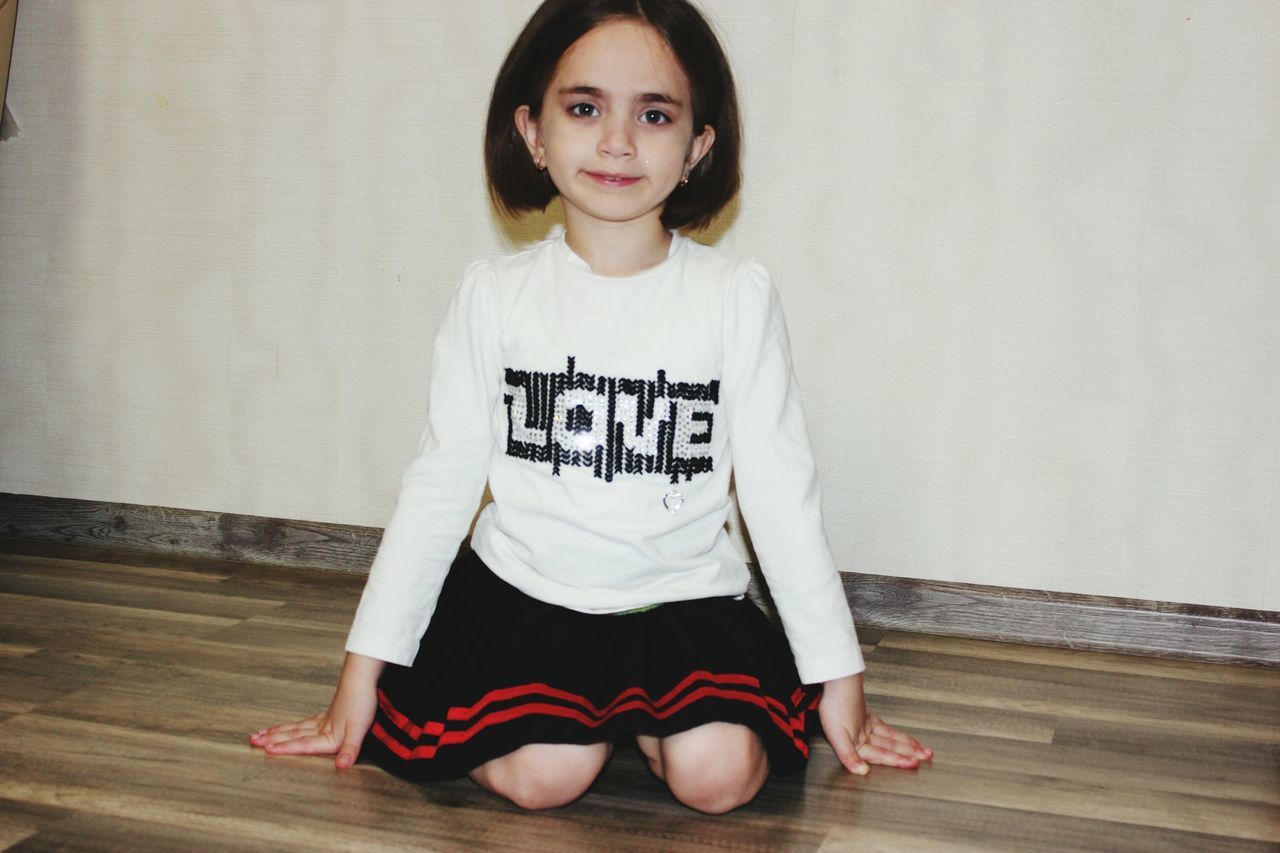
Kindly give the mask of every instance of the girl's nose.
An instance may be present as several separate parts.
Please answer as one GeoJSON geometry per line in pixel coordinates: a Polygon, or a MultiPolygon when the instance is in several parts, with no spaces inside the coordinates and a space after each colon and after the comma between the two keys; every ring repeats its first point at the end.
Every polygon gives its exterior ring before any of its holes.
{"type": "Polygon", "coordinates": [[[626,157],[633,156],[635,151],[630,124],[625,118],[615,115],[610,117],[603,125],[602,134],[599,145],[599,151],[602,155],[612,157],[626,157]]]}

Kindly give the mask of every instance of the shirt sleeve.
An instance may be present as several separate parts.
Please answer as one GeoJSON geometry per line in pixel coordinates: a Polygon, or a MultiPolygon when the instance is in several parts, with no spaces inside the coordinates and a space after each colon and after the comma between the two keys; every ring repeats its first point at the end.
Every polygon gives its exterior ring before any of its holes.
{"type": "Polygon", "coordinates": [[[816,683],[862,672],[865,667],[844,590],[830,550],[822,518],[820,488],[800,398],[780,299],[763,267],[753,261],[740,270],[725,294],[725,397],[728,408],[730,444],[738,501],[773,599],[776,604],[803,682],[816,683]]]}
{"type": "Polygon", "coordinates": [[[484,493],[494,440],[493,414],[500,385],[499,320],[494,305],[493,279],[486,264],[473,264],[453,295],[433,348],[428,401],[428,417],[416,457],[406,470],[393,514],[383,534],[345,647],[349,651],[400,665],[411,665],[433,613],[445,577],[484,493]]]}

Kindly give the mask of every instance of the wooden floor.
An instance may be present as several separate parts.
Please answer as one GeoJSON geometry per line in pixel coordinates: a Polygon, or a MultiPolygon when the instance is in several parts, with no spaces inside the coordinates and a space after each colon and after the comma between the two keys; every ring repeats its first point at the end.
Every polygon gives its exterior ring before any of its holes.
{"type": "Polygon", "coordinates": [[[754,803],[726,817],[704,817],[679,806],[647,772],[634,750],[621,750],[590,793],[569,808],[527,815],[463,782],[417,788],[364,765],[340,774],[320,758],[268,758],[248,748],[245,735],[263,725],[315,712],[328,701],[361,577],[105,550],[0,541],[0,848],[19,850],[126,850],[517,849],[524,850],[741,848],[815,850],[1280,850],[1280,670],[1179,662],[863,630],[871,707],[936,749],[934,763],[915,772],[877,768],[865,779],[843,773],[823,743],[803,776],[772,780],[754,803]]]}

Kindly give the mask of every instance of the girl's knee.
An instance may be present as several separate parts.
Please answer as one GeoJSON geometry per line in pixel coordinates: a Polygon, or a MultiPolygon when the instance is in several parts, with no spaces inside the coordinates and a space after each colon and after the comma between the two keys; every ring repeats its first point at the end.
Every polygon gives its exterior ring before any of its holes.
{"type": "Polygon", "coordinates": [[[762,787],[768,775],[768,761],[759,737],[747,727],[728,723],[712,723],[664,739],[662,743],[662,761],[666,782],[675,797],[688,806],[704,813],[721,814],[742,806],[753,799],[762,787]]]}
{"type": "Polygon", "coordinates": [[[568,744],[531,744],[483,765],[471,773],[472,778],[483,787],[525,809],[536,810],[555,808],[575,801],[588,790],[608,759],[611,750],[607,744],[578,745],[568,744]]]}

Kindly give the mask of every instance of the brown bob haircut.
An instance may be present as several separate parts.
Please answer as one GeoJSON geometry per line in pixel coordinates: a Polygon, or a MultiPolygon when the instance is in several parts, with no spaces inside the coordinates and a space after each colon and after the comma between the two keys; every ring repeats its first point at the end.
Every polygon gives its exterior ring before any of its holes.
{"type": "Polygon", "coordinates": [[[703,229],[736,194],[741,184],[740,161],[741,137],[740,118],[732,73],[721,46],[703,15],[685,0],[546,0],[535,12],[518,37],[498,73],[490,101],[485,134],[485,163],[490,193],[497,207],[509,216],[545,208],[559,193],[547,174],[535,167],[514,122],[515,109],[526,104],[536,119],[561,56],[583,35],[605,22],[623,19],[636,20],[653,28],[669,45],[690,83],[694,134],[709,124],[716,133],[714,145],[690,173],[688,185],[676,188],[668,199],[661,218],[664,227],[676,229],[703,229]]]}

